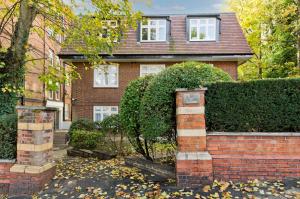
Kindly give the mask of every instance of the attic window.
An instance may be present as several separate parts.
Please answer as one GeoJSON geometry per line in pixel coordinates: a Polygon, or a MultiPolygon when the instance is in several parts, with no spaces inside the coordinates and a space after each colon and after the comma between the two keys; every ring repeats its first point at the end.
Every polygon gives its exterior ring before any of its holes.
{"type": "Polygon", "coordinates": [[[146,19],[141,22],[141,29],[140,33],[141,35],[140,37],[142,42],[165,41],[166,41],[167,31],[167,24],[166,19],[146,19]]]}
{"type": "Polygon", "coordinates": [[[216,37],[217,27],[216,28],[217,23],[216,18],[211,17],[209,18],[193,18],[189,19],[189,40],[192,41],[216,41],[216,37]]]}

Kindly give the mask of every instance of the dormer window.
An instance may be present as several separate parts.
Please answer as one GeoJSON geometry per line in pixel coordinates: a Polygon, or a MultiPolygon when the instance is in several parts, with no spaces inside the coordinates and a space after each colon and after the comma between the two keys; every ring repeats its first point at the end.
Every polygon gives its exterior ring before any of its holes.
{"type": "Polygon", "coordinates": [[[210,17],[212,18],[193,18],[189,19],[189,40],[192,41],[216,41],[217,23],[217,22],[216,18],[210,17]]]}
{"type": "Polygon", "coordinates": [[[157,42],[166,41],[167,33],[167,24],[166,19],[144,19],[142,23],[141,21],[141,29],[140,33],[141,35],[140,37],[142,42],[157,42]]]}

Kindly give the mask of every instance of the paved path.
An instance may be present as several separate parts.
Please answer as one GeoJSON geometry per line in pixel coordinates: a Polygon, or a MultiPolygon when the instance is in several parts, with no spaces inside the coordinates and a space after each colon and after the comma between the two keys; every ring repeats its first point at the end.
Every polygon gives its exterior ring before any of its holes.
{"type": "MultiPolygon", "coordinates": [[[[87,199],[96,198],[100,199],[113,198],[193,198],[209,199],[218,198],[222,198],[226,199],[233,198],[241,198],[282,199],[287,198],[296,199],[300,199],[300,180],[292,180],[283,182],[279,181],[275,182],[260,182],[256,180],[248,183],[215,182],[211,185],[194,189],[182,189],[176,188],[174,179],[166,179],[147,172],[132,168],[126,167],[123,160],[100,161],[96,159],[72,158],[66,157],[63,159],[58,158],[57,174],[48,186],[47,184],[44,190],[34,197],[37,198],[67,198],[83,198],[87,199]]],[[[65,152],[57,152],[57,157],[64,157],[65,152]]]]}

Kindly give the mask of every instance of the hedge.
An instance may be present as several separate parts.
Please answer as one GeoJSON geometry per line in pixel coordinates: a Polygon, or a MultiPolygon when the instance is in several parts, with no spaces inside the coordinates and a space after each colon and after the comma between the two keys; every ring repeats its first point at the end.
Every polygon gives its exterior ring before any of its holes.
{"type": "Polygon", "coordinates": [[[17,132],[17,115],[15,114],[8,114],[10,115],[6,115],[0,116],[0,159],[14,159],[16,158],[17,132]]]}
{"type": "Polygon", "coordinates": [[[214,67],[210,64],[195,62],[186,62],[184,63],[176,64],[166,69],[152,79],[149,84],[142,100],[140,117],[142,132],[144,137],[152,139],[159,137],[164,137],[170,140],[174,139],[176,134],[176,107],[175,92],[177,88],[190,88],[188,89],[198,88],[209,83],[224,81],[232,81],[231,77],[225,72],[218,68],[214,67]]]}
{"type": "Polygon", "coordinates": [[[71,135],[71,140],[70,142],[71,146],[72,146],[77,149],[87,149],[92,150],[96,148],[98,143],[100,142],[103,137],[103,134],[99,132],[95,131],[97,132],[82,130],[74,130],[71,135]]]}
{"type": "Polygon", "coordinates": [[[206,119],[208,131],[233,132],[291,132],[300,131],[300,78],[296,79],[283,79],[263,80],[244,82],[215,83],[207,86],[208,90],[206,94],[206,119]]]}

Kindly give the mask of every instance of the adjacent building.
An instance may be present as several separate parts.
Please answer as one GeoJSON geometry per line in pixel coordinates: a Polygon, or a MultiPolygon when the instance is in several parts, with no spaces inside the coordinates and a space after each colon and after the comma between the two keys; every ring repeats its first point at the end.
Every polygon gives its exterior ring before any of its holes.
{"type": "Polygon", "coordinates": [[[240,64],[251,58],[252,52],[244,36],[241,28],[234,13],[220,13],[218,14],[180,15],[162,15],[144,16],[145,20],[139,24],[138,29],[127,32],[124,37],[120,42],[120,46],[114,50],[113,55],[101,54],[108,64],[99,66],[93,70],[85,70],[84,64],[88,64],[83,55],[79,53],[70,46],[62,49],[58,55],[66,62],[71,62],[76,65],[82,78],[73,82],[72,87],[72,112],[73,120],[80,118],[88,118],[97,121],[102,120],[109,115],[118,113],[120,101],[126,87],[130,81],[144,75],[155,74],[176,63],[187,61],[199,61],[213,64],[214,66],[222,69],[231,75],[234,80],[238,78],[237,68],[240,64]]]}

